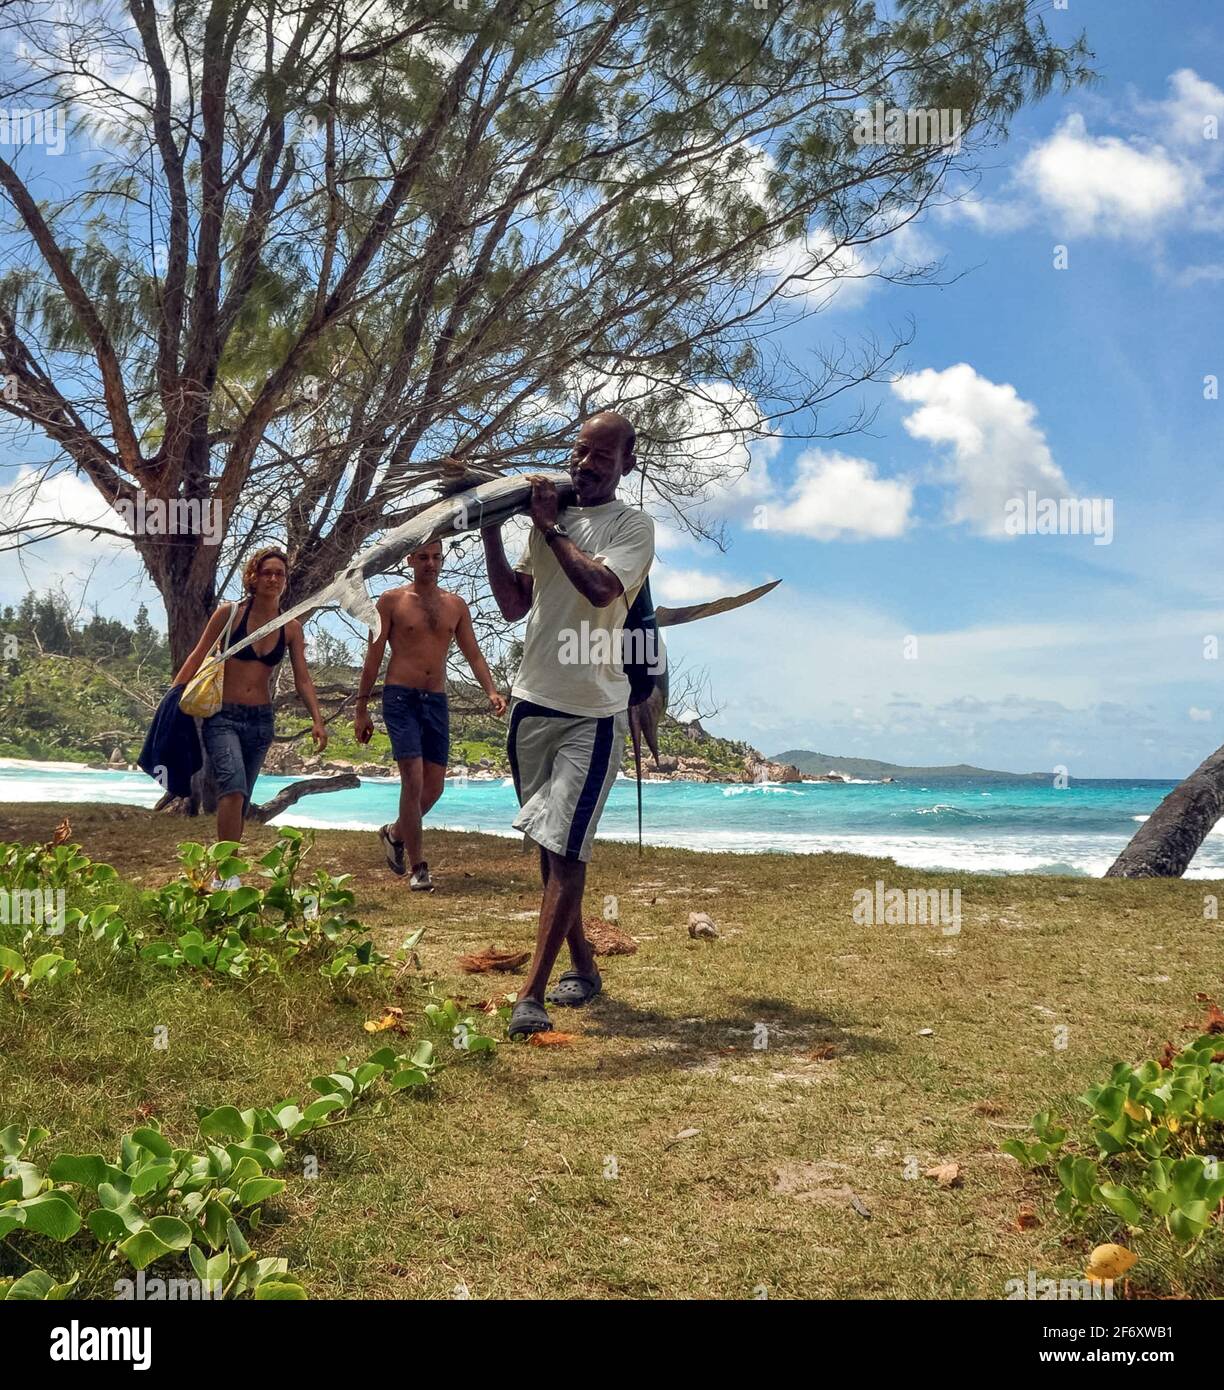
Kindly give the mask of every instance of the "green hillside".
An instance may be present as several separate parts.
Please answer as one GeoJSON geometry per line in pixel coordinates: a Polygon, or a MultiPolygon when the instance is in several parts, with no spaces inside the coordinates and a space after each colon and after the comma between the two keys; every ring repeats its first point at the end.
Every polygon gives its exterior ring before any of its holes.
{"type": "MultiPolygon", "coordinates": [[[[78,621],[58,598],[29,594],[18,608],[0,611],[0,757],[105,764],[117,748],[126,764],[138,756],[149,722],[171,678],[169,650],[163,634],[154,630],[142,606],[133,627],[95,616],[88,622],[78,621]]],[[[505,752],[506,724],[491,714],[480,689],[463,682],[450,682],[448,690],[452,705],[452,762],[509,773],[505,752]]],[[[667,715],[658,733],[662,759],[703,759],[713,777],[741,777],[750,746],[710,736],[695,723],[684,725],[667,715]]],[[[356,687],[360,669],[342,643],[326,637],[310,647],[311,670],[325,715],[330,717],[356,687]]],[[[368,745],[358,744],[352,733],[351,706],[329,722],[329,744],[323,760],[393,768],[389,739],[379,728],[368,745]]],[[[277,735],[304,759],[313,752],[305,709],[292,698],[292,679],[286,662],[281,674],[281,691],[291,697],[277,712],[277,735]]],[[[494,671],[502,689],[509,688],[508,673],[494,671]]],[[[269,768],[285,750],[278,744],[269,755],[269,768]]],[[[643,771],[654,768],[647,753],[643,771]]],[[[381,724],[375,699],[375,724],[381,724]]]]}
{"type": "Polygon", "coordinates": [[[1018,773],[989,770],[966,764],[921,767],[901,765],[872,759],[843,757],[801,749],[792,749],[773,755],[772,761],[794,765],[805,775],[816,775],[832,771],[859,778],[876,779],[891,777],[895,780],[932,780],[957,777],[991,778],[998,780],[1029,780],[1046,778],[1049,774],[1036,772],[1018,773]]]}

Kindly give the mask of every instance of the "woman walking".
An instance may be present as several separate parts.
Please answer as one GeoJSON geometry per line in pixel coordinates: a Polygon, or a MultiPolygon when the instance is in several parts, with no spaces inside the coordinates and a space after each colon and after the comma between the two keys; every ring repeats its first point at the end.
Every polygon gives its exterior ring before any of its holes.
{"type": "MultiPolygon", "coordinates": [[[[312,736],[320,753],[327,745],[328,737],[306,661],[302,626],[294,619],[262,643],[252,644],[224,663],[221,708],[203,722],[203,741],[217,786],[217,840],[240,841],[254,785],[273,737],[274,718],[271,700],[271,677],[289,650],[297,693],[313,718],[312,736]]],[[[282,549],[271,547],[258,551],[246,565],[243,577],[247,597],[240,605],[221,602],[209,621],[199,641],[175,677],[176,686],[191,681],[218,642],[233,612],[235,620],[226,646],[232,645],[277,615],[287,582],[287,559],[282,549]]]]}

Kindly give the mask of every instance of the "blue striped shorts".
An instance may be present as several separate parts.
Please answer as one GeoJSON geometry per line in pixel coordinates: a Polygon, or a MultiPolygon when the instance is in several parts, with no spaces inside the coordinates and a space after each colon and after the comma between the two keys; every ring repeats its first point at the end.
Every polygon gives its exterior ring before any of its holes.
{"type": "Polygon", "coordinates": [[[602,717],[575,716],[516,698],[510,705],[507,751],[521,811],[512,824],[541,846],[571,861],[589,861],[598,821],[623,758],[628,722],[627,711],[602,717]]]}

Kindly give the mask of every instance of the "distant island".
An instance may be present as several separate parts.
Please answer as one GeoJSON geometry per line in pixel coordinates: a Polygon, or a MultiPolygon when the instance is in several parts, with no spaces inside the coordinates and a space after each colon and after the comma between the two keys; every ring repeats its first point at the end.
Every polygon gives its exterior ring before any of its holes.
{"type": "Polygon", "coordinates": [[[907,766],[872,759],[843,757],[802,749],[793,749],[777,753],[770,761],[795,767],[805,777],[836,772],[848,777],[879,781],[888,778],[897,781],[923,781],[960,777],[1012,781],[1047,780],[1051,774],[1043,772],[1017,773],[989,770],[966,764],[942,766],[907,766]]]}

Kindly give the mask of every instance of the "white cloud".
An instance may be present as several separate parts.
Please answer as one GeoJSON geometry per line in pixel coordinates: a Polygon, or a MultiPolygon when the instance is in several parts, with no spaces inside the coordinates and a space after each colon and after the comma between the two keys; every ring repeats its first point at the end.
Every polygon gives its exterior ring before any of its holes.
{"type": "Polygon", "coordinates": [[[989,381],[964,362],[940,371],[929,368],[902,378],[892,385],[898,397],[916,408],[902,420],[909,435],[947,450],[941,478],[953,486],[950,521],[969,524],[984,535],[1004,536],[1005,502],[1032,489],[1042,497],[1069,496],[1067,481],[1051,455],[1033,405],[1021,398],[1012,385],[989,381]]]}
{"type": "Polygon", "coordinates": [[[1170,95],[1164,102],[1137,103],[1137,111],[1154,119],[1160,124],[1164,137],[1190,155],[1200,155],[1209,163],[1219,163],[1224,157],[1224,90],[1188,68],[1175,71],[1169,78],[1170,95]]]}
{"type": "Polygon", "coordinates": [[[858,248],[851,245],[842,245],[826,230],[813,230],[778,247],[769,253],[763,265],[764,272],[778,281],[794,276],[781,291],[783,298],[822,301],[835,297],[840,307],[851,307],[861,301],[871,284],[869,277],[870,270],[858,248]]]}
{"type": "Polygon", "coordinates": [[[968,221],[983,232],[1012,232],[1044,217],[1055,232],[1144,240],[1181,225],[1195,231],[1219,231],[1224,222],[1219,193],[1210,180],[1224,165],[1224,90],[1187,67],[1169,75],[1169,96],[1159,100],[1136,98],[1113,118],[1125,135],[1093,135],[1081,113],[1072,114],[1020,162],[1010,187],[998,198],[979,198],[971,194],[936,209],[938,221],[968,221]]]}
{"type": "Polygon", "coordinates": [[[762,516],[768,530],[803,535],[819,540],[846,538],[869,539],[892,538],[903,534],[909,525],[913,489],[906,480],[878,478],[873,463],[839,453],[815,449],[804,452],[796,462],[796,478],[779,501],[768,503],[762,516]]]}
{"type": "Polygon", "coordinates": [[[770,252],[763,265],[764,272],[778,279],[788,275],[798,276],[781,291],[784,299],[800,298],[810,302],[811,307],[850,309],[859,308],[873,290],[891,278],[903,279],[920,270],[937,265],[942,253],[913,220],[904,222],[864,245],[843,244],[825,229],[816,228],[770,252]]]}
{"type": "MultiPolygon", "coordinates": [[[[120,537],[70,529],[22,548],[0,553],[0,604],[16,604],[28,590],[62,589],[71,600],[98,607],[105,615],[130,619],[140,601],[148,602],[158,624],[160,599],[131,543],[120,537]]],[[[128,529],[122,518],[108,507],[90,482],[66,470],[44,480],[41,471],[22,465],[0,489],[0,527],[24,528],[39,536],[38,522],[65,522],[88,523],[121,531],[128,529]]]]}
{"type": "Polygon", "coordinates": [[[665,564],[653,567],[651,572],[652,594],[656,601],[662,601],[668,604],[689,604],[707,601],[736,590],[735,582],[724,575],[720,576],[696,569],[677,569],[665,564]]]}
{"type": "MultiPolygon", "coordinates": [[[[909,480],[881,478],[872,461],[821,448],[806,449],[796,460],[794,477],[787,483],[772,476],[766,461],[776,453],[777,440],[761,440],[751,449],[751,466],[726,481],[716,480],[703,493],[703,515],[749,529],[804,536],[815,540],[892,538],[904,533],[910,524],[913,489],[909,480]]],[[[657,548],[677,548],[678,536],[667,527],[657,548]]]]}
{"type": "Polygon", "coordinates": [[[1192,722],[1210,722],[1213,716],[1212,710],[1192,706],[1188,712],[1189,717],[1192,722]]]}
{"type": "Polygon", "coordinates": [[[1019,167],[1018,178],[1071,233],[1113,236],[1147,235],[1185,207],[1194,195],[1196,182],[1192,171],[1156,143],[1146,148],[1113,136],[1090,136],[1082,116],[1073,113],[1050,138],[1029,153],[1019,167]]]}
{"type": "MultiPolygon", "coordinates": [[[[23,528],[40,534],[44,523],[90,524],[115,530],[130,530],[125,521],[105,503],[92,483],[67,470],[44,478],[39,470],[22,466],[11,483],[0,488],[0,528],[23,528]]],[[[63,556],[80,556],[129,549],[128,544],[118,538],[87,531],[65,530],[50,541],[63,556]]]]}

